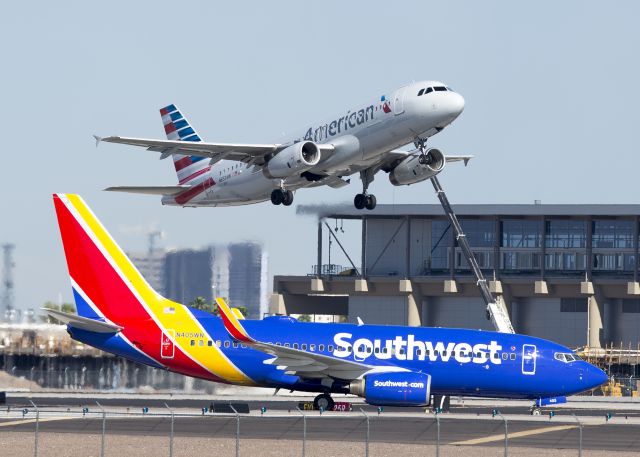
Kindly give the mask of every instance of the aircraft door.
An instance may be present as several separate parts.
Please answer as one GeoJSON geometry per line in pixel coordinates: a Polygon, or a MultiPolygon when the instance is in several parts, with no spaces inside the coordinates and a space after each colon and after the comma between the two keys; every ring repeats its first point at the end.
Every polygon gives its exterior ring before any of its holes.
{"type": "Polygon", "coordinates": [[[528,344],[524,344],[522,354],[522,374],[529,375],[535,375],[536,368],[537,350],[535,345],[528,344]]]}
{"type": "Polygon", "coordinates": [[[403,113],[404,111],[404,99],[406,88],[407,87],[402,87],[395,92],[393,107],[393,109],[394,115],[398,115],[403,113]]]}
{"type": "Polygon", "coordinates": [[[175,346],[172,339],[175,337],[175,330],[171,329],[167,329],[166,333],[162,331],[161,338],[161,357],[164,359],[173,359],[175,352],[175,346]]]}

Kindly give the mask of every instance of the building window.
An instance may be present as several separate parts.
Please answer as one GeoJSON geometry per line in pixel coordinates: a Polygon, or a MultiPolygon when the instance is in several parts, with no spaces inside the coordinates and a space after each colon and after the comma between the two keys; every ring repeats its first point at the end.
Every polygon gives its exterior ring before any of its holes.
{"type": "Polygon", "coordinates": [[[586,221],[582,220],[562,219],[546,220],[545,229],[546,244],[547,248],[556,248],[567,249],[584,248],[586,245],[586,221]]]}
{"type": "Polygon", "coordinates": [[[640,313],[640,300],[636,299],[623,299],[622,302],[622,312],[625,313],[640,313]]]}
{"type": "Polygon", "coordinates": [[[507,248],[537,248],[541,247],[542,233],[542,221],[537,220],[515,219],[507,219],[500,222],[501,230],[501,246],[507,248]]]}
{"type": "Polygon", "coordinates": [[[475,219],[461,219],[460,223],[467,239],[471,247],[494,247],[495,243],[495,223],[493,220],[475,219]]]}
{"type": "Polygon", "coordinates": [[[596,220],[592,222],[593,236],[593,248],[612,249],[616,248],[621,249],[633,249],[633,241],[634,225],[633,221],[627,220],[596,220]]]}
{"type": "Polygon", "coordinates": [[[560,303],[560,312],[587,312],[588,306],[588,298],[584,298],[580,297],[581,298],[561,298],[560,303]]]}

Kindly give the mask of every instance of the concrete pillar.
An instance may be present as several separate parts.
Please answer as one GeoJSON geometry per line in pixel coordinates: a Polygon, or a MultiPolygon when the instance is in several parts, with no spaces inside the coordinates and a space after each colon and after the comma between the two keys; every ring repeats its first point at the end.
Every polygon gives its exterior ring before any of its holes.
{"type": "Polygon", "coordinates": [[[273,293],[270,298],[269,307],[269,313],[272,315],[280,314],[285,315],[287,314],[286,309],[284,298],[282,294],[277,293],[273,293]]]}
{"type": "Polygon", "coordinates": [[[312,292],[322,292],[324,291],[324,287],[323,280],[318,278],[312,278],[310,288],[312,292]]]}
{"type": "Polygon", "coordinates": [[[604,334],[604,297],[600,294],[594,294],[589,297],[588,304],[588,346],[592,348],[600,348],[603,346],[604,334]]]}
{"type": "Polygon", "coordinates": [[[407,326],[414,326],[418,327],[422,325],[421,314],[421,299],[417,294],[411,293],[407,295],[407,326]]]}

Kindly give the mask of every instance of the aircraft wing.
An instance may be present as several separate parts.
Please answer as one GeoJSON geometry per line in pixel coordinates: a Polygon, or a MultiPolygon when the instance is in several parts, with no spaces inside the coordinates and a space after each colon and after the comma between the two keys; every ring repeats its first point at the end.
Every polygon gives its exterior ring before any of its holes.
{"type": "MultiPolygon", "coordinates": [[[[236,143],[216,143],[149,139],[112,136],[102,138],[94,135],[97,143],[103,142],[124,144],[143,147],[150,151],[160,152],[163,159],[173,154],[191,155],[210,159],[214,163],[222,159],[246,162],[253,162],[259,165],[264,163],[264,158],[267,154],[276,153],[286,148],[290,144],[258,144],[236,143]]],[[[323,152],[334,151],[333,145],[327,144],[318,144],[318,148],[323,152]]]]}
{"type": "MultiPolygon", "coordinates": [[[[419,150],[415,149],[410,151],[396,150],[390,151],[382,156],[383,157],[377,168],[389,171],[395,167],[402,160],[409,155],[415,154],[419,154],[419,150]]],[[[445,155],[446,163],[463,161],[465,166],[467,165],[470,160],[475,157],[472,155],[445,155]]]]}
{"type": "Polygon", "coordinates": [[[354,380],[375,368],[366,364],[341,359],[329,356],[258,341],[249,335],[222,298],[215,298],[226,329],[233,338],[257,350],[273,356],[272,360],[268,359],[264,363],[277,366],[288,374],[295,375],[305,378],[335,378],[345,380],[354,380]]]}

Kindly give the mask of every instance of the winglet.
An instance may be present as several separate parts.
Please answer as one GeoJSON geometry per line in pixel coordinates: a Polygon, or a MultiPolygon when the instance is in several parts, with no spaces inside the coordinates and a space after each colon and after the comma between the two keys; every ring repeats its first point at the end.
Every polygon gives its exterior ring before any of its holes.
{"type": "Polygon", "coordinates": [[[248,334],[236,316],[223,299],[218,297],[216,300],[217,305],[226,330],[235,339],[244,342],[253,343],[254,341],[248,334]]]}
{"type": "Polygon", "coordinates": [[[94,134],[95,135],[91,135],[94,137],[96,143],[95,144],[95,145],[97,148],[99,144],[102,140],[102,137],[99,136],[94,134]]]}

